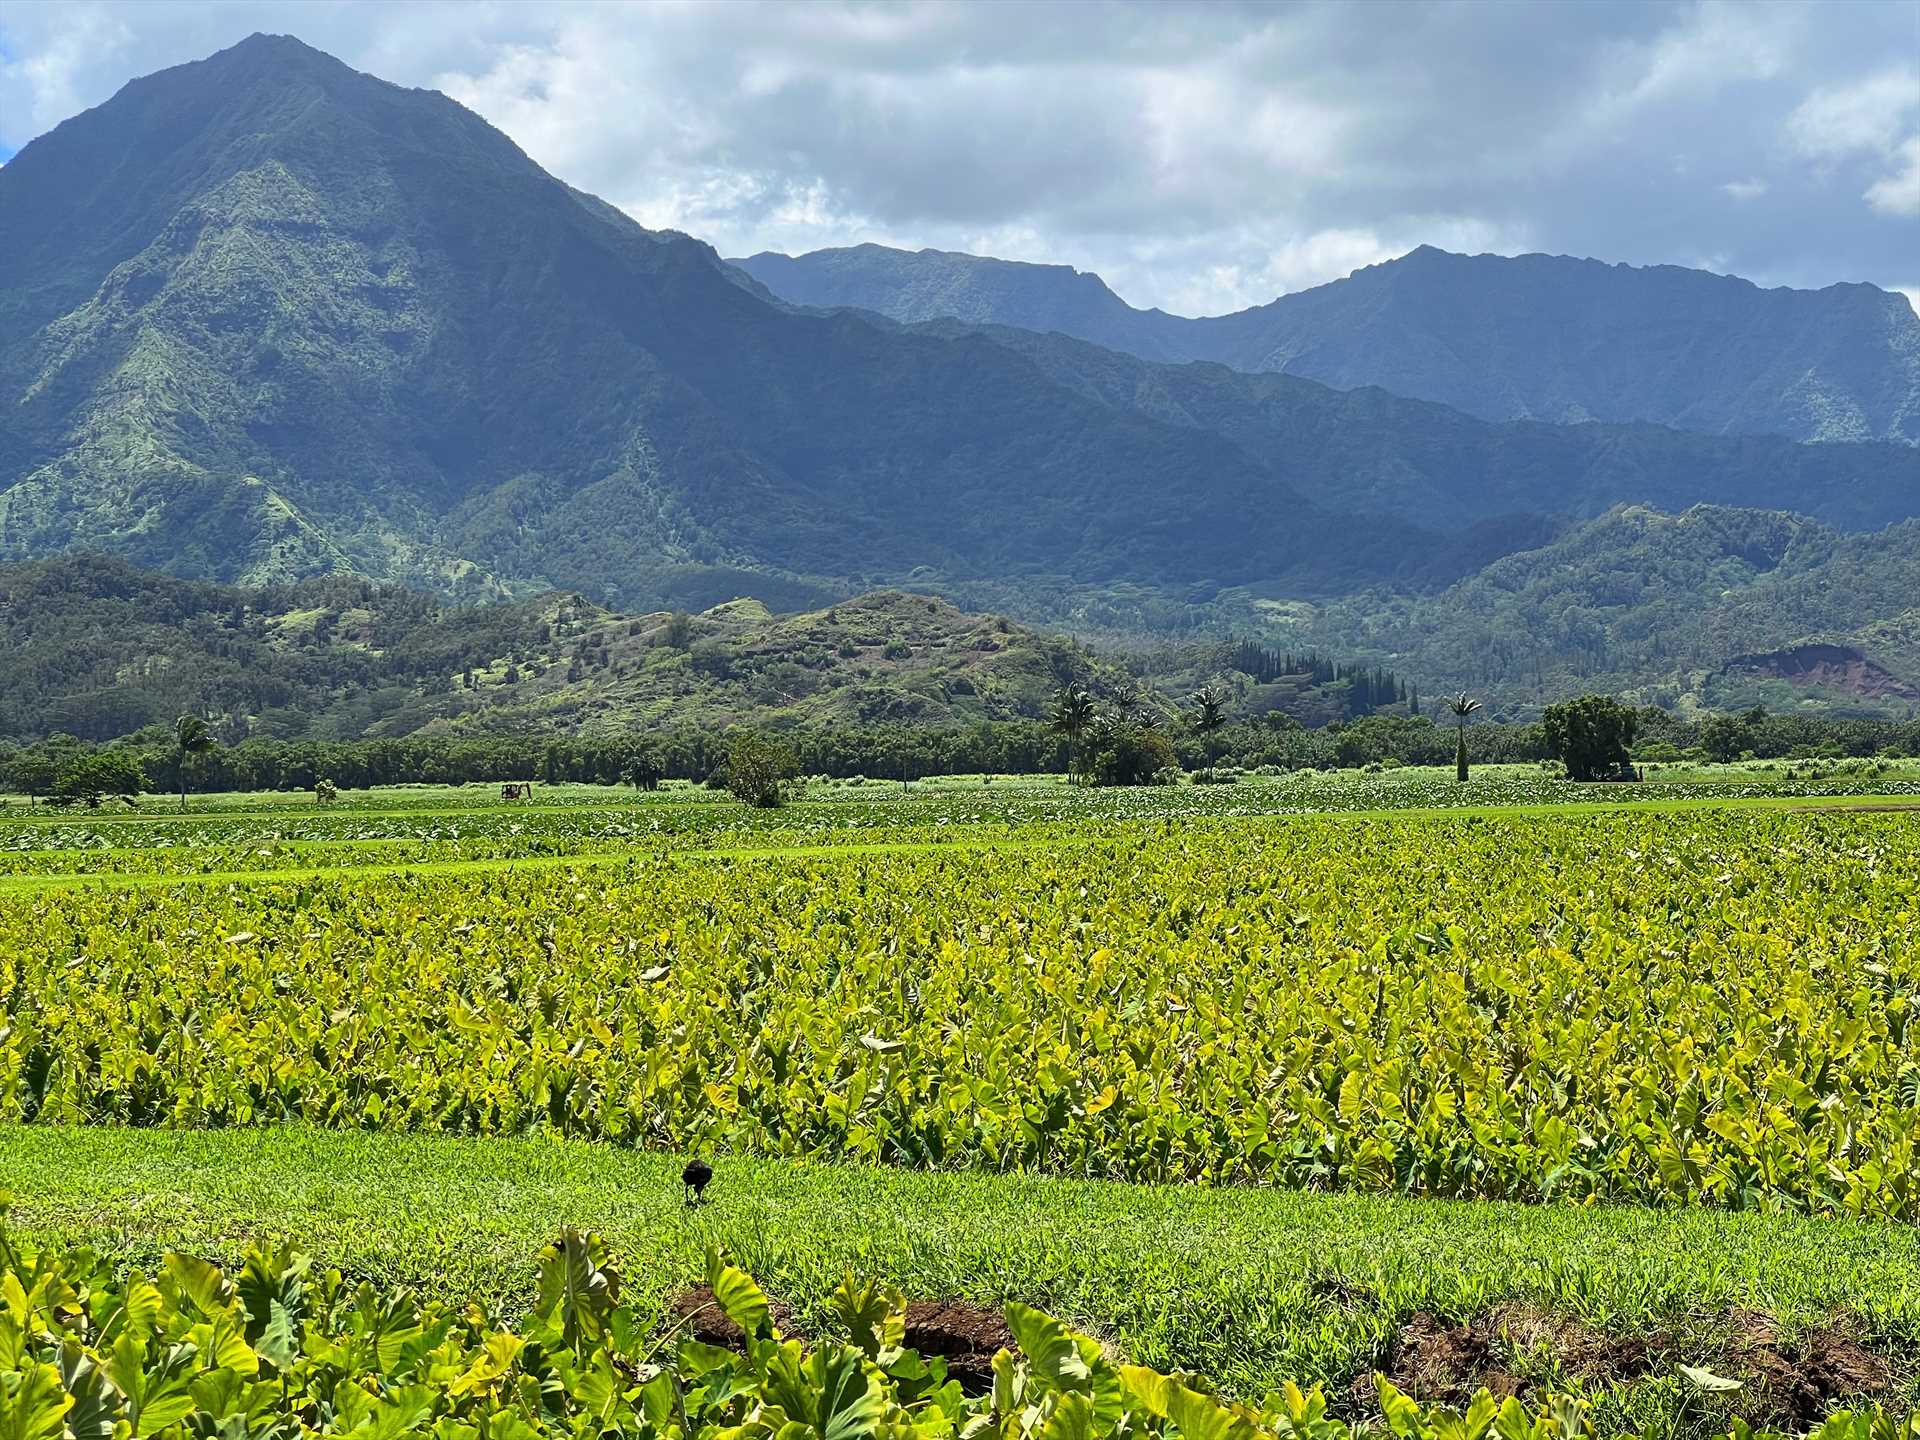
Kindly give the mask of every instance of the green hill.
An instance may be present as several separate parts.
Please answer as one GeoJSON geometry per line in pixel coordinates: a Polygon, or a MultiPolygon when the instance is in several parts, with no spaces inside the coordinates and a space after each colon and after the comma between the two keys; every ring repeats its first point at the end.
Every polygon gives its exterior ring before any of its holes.
{"type": "Polygon", "coordinates": [[[213,713],[237,733],[334,738],[402,734],[446,726],[574,732],[654,726],[723,726],[735,723],[965,725],[976,721],[1042,717],[1062,685],[1073,680],[1106,692],[1131,686],[1127,676],[1068,640],[903,591],[867,595],[818,611],[774,617],[759,601],[735,600],[698,614],[616,614],[568,592],[465,608],[354,577],[327,577],[262,590],[179,580],[98,555],[0,568],[0,646],[9,656],[9,684],[0,695],[0,736],[25,737],[60,731],[100,740],[167,723],[181,712],[213,713]]]}
{"type": "Polygon", "coordinates": [[[1910,714],[1920,707],[1920,615],[1914,610],[1920,566],[1920,521],[1907,521],[1874,533],[1846,534],[1794,514],[1702,506],[1674,516],[1634,505],[1617,509],[1541,547],[1501,558],[1474,576],[1432,595],[1351,597],[1320,608],[1247,605],[1246,619],[1293,643],[1313,643],[1411,670],[1429,686],[1465,686],[1510,698],[1541,700],[1589,690],[1617,691],[1682,709],[1804,702],[1863,714],[1910,714]]]}

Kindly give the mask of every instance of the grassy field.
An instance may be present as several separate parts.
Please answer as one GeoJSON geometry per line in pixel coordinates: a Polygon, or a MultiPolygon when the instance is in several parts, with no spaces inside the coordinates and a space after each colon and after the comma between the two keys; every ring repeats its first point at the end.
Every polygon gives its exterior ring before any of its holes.
{"type": "MultiPolygon", "coordinates": [[[[1890,1354],[1920,1352],[1920,1235],[1911,1228],[1695,1208],[1565,1207],[1112,1183],[722,1159],[708,1205],[682,1204],[677,1158],[553,1140],[468,1140],[279,1130],[201,1133],[31,1127],[0,1132],[0,1182],[16,1192],[16,1218],[30,1235],[94,1241],[149,1262],[168,1244],[233,1261],[248,1240],[291,1237],[353,1273],[436,1292],[475,1293],[514,1311],[531,1300],[530,1255],[564,1223],[595,1227],[625,1256],[628,1293],[655,1307],[700,1276],[705,1246],[721,1244],[793,1311],[796,1329],[830,1332],[827,1298],[847,1270],[883,1275],[912,1296],[1029,1302],[1102,1336],[1135,1362],[1208,1374],[1234,1393],[1259,1394],[1289,1377],[1345,1394],[1353,1379],[1396,1364],[1396,1339],[1420,1311],[1457,1324],[1495,1309],[1549,1316],[1561,1332],[1585,1330],[1646,1342],[1641,1362],[1587,1374],[1520,1334],[1497,1354],[1497,1366],[1539,1387],[1571,1388],[1594,1401],[1604,1430],[1663,1434],[1687,1404],[1676,1363],[1740,1368],[1735,1311],[1764,1308],[1779,1320],[1786,1355],[1842,1313],[1856,1317],[1857,1334],[1890,1354]]],[[[1910,1369],[1891,1398],[1915,1400],[1910,1369]]]]}
{"type": "Polygon", "coordinates": [[[653,796],[571,786],[519,807],[469,787],[356,795],[322,811],[307,797],[195,797],[191,810],[0,817],[0,1175],[25,1233],[149,1261],[167,1245],[233,1260],[247,1239],[288,1237],[353,1273],[524,1310],[533,1251],[562,1223],[600,1228],[625,1258],[630,1293],[657,1311],[722,1243],[813,1333],[832,1332],[827,1296],[850,1266],[917,1296],[1038,1304],[1104,1337],[1119,1354],[1255,1395],[1286,1379],[1321,1381],[1352,1414],[1351,1384],[1377,1367],[1445,1399],[1484,1381],[1586,1396],[1602,1434],[1705,1435],[1732,1409],[1795,1426],[1858,1390],[1912,1408],[1920,1379],[1920,1065],[1920,780],[1737,771],[1633,788],[1567,786],[1518,769],[1458,787],[1442,773],[1288,777],[1127,795],[1008,780],[816,787],[806,804],[764,814],[679,786],[653,796]],[[719,1157],[713,1203],[686,1209],[674,1175],[688,1151],[719,1157]],[[1678,1376],[1683,1363],[1745,1378],[1732,1399],[1705,1399],[1678,1376]]]}

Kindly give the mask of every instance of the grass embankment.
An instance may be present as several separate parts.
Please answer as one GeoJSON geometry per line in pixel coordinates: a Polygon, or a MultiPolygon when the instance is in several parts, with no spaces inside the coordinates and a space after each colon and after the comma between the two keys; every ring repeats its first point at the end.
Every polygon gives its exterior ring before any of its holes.
{"type": "MultiPolygon", "coordinates": [[[[1793,1357],[1797,1335],[1850,1315],[1852,1333],[1886,1356],[1920,1354],[1920,1233],[1901,1227],[1708,1210],[1549,1206],[1162,1186],[721,1159],[708,1205],[683,1206],[676,1157],[538,1139],[488,1141],[282,1129],[193,1133],[47,1127],[0,1130],[0,1183],[16,1192],[15,1223],[31,1238],[107,1245],[145,1263],[169,1246],[232,1261],[252,1239],[291,1237],[329,1265],[440,1294],[478,1294],[515,1311],[531,1300],[530,1256],[566,1222],[600,1229],[622,1255],[629,1294],[663,1300],[699,1276],[706,1246],[721,1244],[793,1310],[796,1329],[828,1329],[826,1299],[848,1267],[894,1281],[910,1296],[1030,1302],[1101,1335],[1132,1360],[1205,1374],[1237,1393],[1258,1394],[1284,1379],[1319,1380],[1343,1394],[1354,1376],[1408,1362],[1400,1339],[1419,1311],[1450,1324],[1492,1314],[1551,1316],[1559,1332],[1639,1341],[1637,1364],[1584,1372],[1575,1353],[1518,1333],[1492,1357],[1500,1370],[1535,1386],[1573,1387],[1596,1401],[1602,1430],[1703,1434],[1711,1412],[1687,1396],[1677,1363],[1742,1367],[1734,1310],[1765,1310],[1781,1323],[1780,1353],[1793,1357]]],[[[1911,1405],[1916,1395],[1908,1374],[1881,1395],[1911,1405]]]]}

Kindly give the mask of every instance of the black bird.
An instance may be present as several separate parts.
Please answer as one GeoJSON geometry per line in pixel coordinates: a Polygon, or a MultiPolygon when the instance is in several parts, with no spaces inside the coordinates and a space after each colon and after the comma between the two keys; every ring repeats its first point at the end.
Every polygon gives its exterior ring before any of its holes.
{"type": "Polygon", "coordinates": [[[696,1157],[688,1163],[681,1174],[686,1193],[686,1203],[690,1205],[701,1203],[704,1190],[713,1177],[713,1168],[705,1161],[696,1157]]]}

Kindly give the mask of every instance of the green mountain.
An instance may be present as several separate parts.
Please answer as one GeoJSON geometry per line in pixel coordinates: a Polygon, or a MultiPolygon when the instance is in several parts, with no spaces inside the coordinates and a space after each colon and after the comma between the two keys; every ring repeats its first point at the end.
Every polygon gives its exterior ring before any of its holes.
{"type": "MultiPolygon", "coordinates": [[[[1248,373],[1217,364],[1157,365],[1063,336],[996,327],[979,331],[1029,359],[1055,384],[1117,411],[1223,436],[1290,486],[1309,496],[1336,489],[1344,508],[1364,515],[1397,517],[1447,540],[1401,573],[1433,579],[1465,573],[1508,548],[1505,531],[1516,516],[1595,517],[1625,501],[1676,511],[1699,503],[1797,511],[1847,529],[1871,529],[1920,513],[1920,453],[1894,444],[1827,446],[1787,444],[1769,436],[1711,437],[1649,424],[1596,426],[1519,421],[1493,426],[1443,404],[1402,398],[1379,388],[1341,390],[1280,373],[1248,373]]],[[[926,328],[960,333],[960,327],[936,322],[926,328]]]]}
{"type": "Polygon", "coordinates": [[[1475,575],[1435,594],[1351,596],[1322,607],[1273,607],[1249,600],[1241,618],[1288,644],[1329,647],[1415,672],[1427,688],[1468,687],[1513,700],[1536,701],[1592,690],[1616,691],[1679,709],[1805,700],[1860,713],[1920,714],[1920,521],[1906,521],[1873,533],[1846,534],[1802,517],[1776,512],[1698,506],[1678,515],[1627,505],[1572,530],[1545,546],[1500,558],[1475,575]]]}
{"type": "MultiPolygon", "coordinates": [[[[767,299],[699,242],[645,229],[549,177],[492,128],[447,98],[380,83],[290,39],[259,36],[201,62],[148,77],[26,147],[0,173],[0,394],[0,559],[94,546],[182,574],[260,581],[342,569],[478,597],[559,586],[610,598],[710,603],[747,591],[788,605],[913,576],[1059,572],[1084,580],[1121,572],[1173,582],[1196,570],[1315,572],[1348,524],[1282,488],[1220,438],[1123,416],[1050,387],[1017,357],[981,339],[899,335],[853,318],[797,315],[767,299]]],[[[1349,541],[1361,564],[1416,537],[1389,524],[1349,541]]]]}
{"type": "Polygon", "coordinates": [[[1089,595],[1207,604],[1221,587],[1329,597],[1384,584],[1442,584],[1619,500],[1787,504],[1848,526],[1915,514],[1920,472],[1908,447],[1710,440],[1642,427],[1581,426],[1536,435],[1381,395],[1343,397],[1285,376],[1261,389],[1055,340],[1044,346],[953,324],[907,328],[877,317],[796,310],[684,235],[651,232],[546,174],[499,133],[445,96],[386,85],[285,37],[257,36],[207,60],[146,77],[22,149],[0,179],[0,561],[99,548],[176,575],[263,584],[340,571],[474,599],[564,590],[622,609],[711,606],[744,594],[789,611],[892,585],[964,596],[975,607],[1064,616],[1089,595]]]}
{"type": "Polygon", "coordinates": [[[1816,292],[1760,288],[1745,280],[1672,266],[1639,268],[1560,256],[1464,256],[1426,247],[1339,280],[1227,316],[1191,319],[1129,307],[1094,274],[926,249],[916,253],[864,245],[791,257],[768,252],[733,262],[783,299],[810,307],[857,306],[909,323],[941,318],[1061,333],[1158,362],[1215,361],[1247,372],[1286,372],[1345,390],[1372,385],[1495,420],[1649,422],[1711,434],[1766,434],[1821,441],[1880,439],[1920,443],[1920,318],[1903,296],[1862,284],[1836,285],[1816,292]]]}
{"type": "Polygon", "coordinates": [[[341,739],[447,729],[579,732],[734,724],[913,724],[952,727],[983,721],[1040,718],[1069,681],[1111,692],[1129,685],[1124,673],[1060,636],[1037,632],[997,616],[968,614],[939,599],[894,591],[862,596],[819,611],[776,616],[755,600],[737,600],[700,613],[619,614],[564,591],[505,603],[462,606],[351,576],[320,577],[285,586],[252,588],[177,579],[94,554],[0,568],[0,646],[9,656],[8,685],[0,695],[0,737],[28,738],[64,730],[97,741],[172,722],[179,713],[213,713],[228,733],[341,739]]]}

